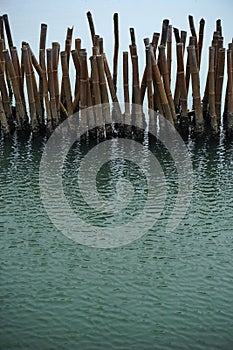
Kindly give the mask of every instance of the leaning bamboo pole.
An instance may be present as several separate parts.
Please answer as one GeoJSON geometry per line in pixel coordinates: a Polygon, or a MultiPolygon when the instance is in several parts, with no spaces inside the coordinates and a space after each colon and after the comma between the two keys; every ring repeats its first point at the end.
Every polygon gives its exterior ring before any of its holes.
{"type": "Polygon", "coordinates": [[[118,64],[119,46],[119,22],[118,13],[114,13],[113,19],[114,23],[114,47],[113,66],[113,85],[116,92],[117,90],[117,82],[118,64]]]}
{"type": "Polygon", "coordinates": [[[219,48],[218,51],[217,62],[216,73],[215,92],[216,94],[215,99],[215,103],[216,113],[217,117],[218,125],[220,125],[221,119],[221,109],[222,91],[224,75],[225,55],[225,49],[223,48],[219,48]]]}
{"type": "Polygon", "coordinates": [[[13,41],[11,33],[10,25],[9,21],[8,16],[7,14],[4,14],[3,17],[4,24],[7,37],[9,47],[10,49],[13,45],[13,41]]]}
{"type": "Polygon", "coordinates": [[[198,132],[203,132],[204,122],[202,110],[201,100],[200,93],[200,81],[198,65],[196,54],[195,46],[188,46],[187,48],[189,57],[190,71],[191,78],[192,84],[193,99],[193,103],[195,111],[195,131],[198,132]]]}
{"type": "Polygon", "coordinates": [[[94,40],[95,42],[94,36],[95,38],[95,31],[94,24],[91,12],[89,10],[87,13],[87,17],[90,29],[91,35],[93,46],[95,46],[94,43],[95,45],[94,40]]]}
{"type": "Polygon", "coordinates": [[[203,46],[204,30],[205,24],[205,20],[202,18],[200,21],[199,25],[199,29],[198,46],[198,56],[199,54],[198,61],[198,66],[200,70],[201,60],[202,50],[203,46]]]}
{"type": "Polygon", "coordinates": [[[209,111],[210,122],[211,124],[211,129],[215,132],[219,131],[218,130],[218,125],[216,113],[215,104],[215,72],[214,65],[215,53],[215,49],[213,46],[209,47],[209,61],[208,78],[208,82],[209,86],[208,91],[209,111]]]}
{"type": "Polygon", "coordinates": [[[12,108],[11,110],[10,98],[8,94],[7,87],[5,79],[4,71],[1,63],[0,65],[0,90],[2,98],[2,102],[4,110],[5,115],[9,125],[10,129],[13,129],[12,108]]]}
{"type": "Polygon", "coordinates": [[[6,69],[8,70],[10,78],[12,85],[14,96],[15,97],[16,109],[17,126],[20,130],[24,124],[27,124],[27,116],[25,112],[20,92],[18,85],[17,79],[13,64],[10,57],[9,52],[8,50],[4,50],[3,53],[5,60],[6,65],[6,69]]]}
{"type": "Polygon", "coordinates": [[[66,51],[62,51],[61,54],[61,62],[62,70],[63,76],[62,74],[63,79],[64,93],[66,104],[68,115],[69,116],[73,114],[73,109],[72,98],[70,81],[68,63],[68,56],[66,51]]]}
{"type": "Polygon", "coordinates": [[[166,57],[165,50],[165,46],[163,45],[159,45],[159,66],[161,74],[163,79],[163,83],[167,97],[169,105],[174,123],[178,122],[177,121],[176,113],[175,108],[174,102],[172,97],[171,88],[170,90],[169,72],[168,70],[166,57]]]}

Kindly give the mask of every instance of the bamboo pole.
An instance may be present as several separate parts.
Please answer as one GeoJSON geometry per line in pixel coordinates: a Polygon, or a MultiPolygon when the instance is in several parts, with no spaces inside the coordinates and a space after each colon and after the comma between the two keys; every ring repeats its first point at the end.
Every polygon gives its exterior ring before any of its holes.
{"type": "Polygon", "coordinates": [[[9,51],[4,49],[3,54],[5,59],[6,65],[6,69],[8,70],[12,85],[14,95],[16,104],[16,110],[17,126],[20,130],[24,124],[27,120],[27,115],[25,115],[25,111],[23,105],[20,92],[18,85],[16,74],[14,68],[14,67],[10,58],[9,51]]]}
{"type": "Polygon", "coordinates": [[[168,33],[169,21],[168,19],[164,19],[162,25],[162,32],[160,45],[162,45],[166,47],[168,37],[168,33]]]}
{"type": "Polygon", "coordinates": [[[198,65],[199,68],[199,56],[198,47],[197,40],[197,36],[195,28],[193,16],[191,15],[189,15],[188,18],[190,29],[192,37],[196,38],[195,39],[195,43],[196,57],[198,65]]]}
{"type": "Polygon", "coordinates": [[[146,74],[147,82],[147,93],[148,103],[149,115],[150,119],[154,117],[154,113],[152,112],[154,109],[153,89],[153,82],[152,73],[151,54],[149,45],[147,46],[146,47],[146,64],[147,70],[146,68],[147,76],[146,74]]]}
{"type": "Polygon", "coordinates": [[[211,129],[215,132],[219,131],[218,130],[218,125],[216,113],[215,104],[215,71],[214,66],[215,52],[215,48],[213,47],[209,47],[209,61],[208,80],[209,87],[208,90],[209,112],[211,127],[211,129]]]}
{"type": "Polygon", "coordinates": [[[13,40],[12,38],[10,26],[8,16],[7,14],[4,14],[3,17],[5,28],[6,33],[9,47],[10,49],[13,45],[13,40]]]}
{"type": "Polygon", "coordinates": [[[40,59],[40,63],[42,71],[42,77],[41,81],[42,85],[40,86],[40,90],[41,88],[40,94],[42,94],[42,106],[43,104],[43,98],[45,102],[46,116],[46,126],[48,131],[50,132],[52,129],[52,121],[51,110],[48,92],[48,83],[46,71],[45,54],[45,49],[41,49],[39,55],[40,59]]]}
{"type": "MultiPolygon", "coordinates": [[[[45,93],[44,88],[45,88],[45,84],[44,79],[46,78],[47,81],[46,72],[44,75],[44,70],[46,70],[45,65],[45,50],[46,44],[47,28],[47,24],[43,23],[41,25],[40,31],[39,50],[39,63],[42,68],[43,65],[43,78],[40,78],[39,81],[39,90],[41,107],[43,112],[44,112],[44,108],[43,99],[45,93]]],[[[46,107],[46,113],[49,119],[51,117],[51,113],[52,112],[48,111],[48,105],[44,106],[46,107]]],[[[45,103],[46,104],[46,100],[45,103]]]]}
{"type": "Polygon", "coordinates": [[[181,124],[185,125],[186,127],[188,124],[188,117],[187,98],[187,90],[186,86],[184,69],[183,50],[183,45],[182,43],[178,43],[176,44],[177,56],[177,71],[178,85],[180,94],[181,114],[181,124]]]}
{"type": "Polygon", "coordinates": [[[5,59],[3,54],[3,50],[5,50],[5,47],[4,34],[2,39],[0,39],[0,58],[3,71],[6,75],[6,81],[9,94],[9,99],[12,100],[13,94],[13,93],[10,80],[9,74],[5,67],[5,59]]]}
{"type": "Polygon", "coordinates": [[[25,74],[26,78],[27,90],[29,105],[30,115],[31,127],[33,132],[38,132],[38,122],[36,112],[36,105],[34,95],[33,83],[31,71],[30,55],[30,51],[28,47],[24,45],[22,48],[22,57],[24,65],[25,74]]]}
{"type": "Polygon", "coordinates": [[[174,123],[169,105],[167,98],[167,97],[163,83],[161,79],[161,77],[159,69],[155,59],[154,52],[152,46],[150,46],[151,56],[152,61],[152,65],[153,79],[160,97],[162,108],[165,116],[170,122],[173,126],[174,123]]]}
{"type": "Polygon", "coordinates": [[[52,125],[54,126],[58,125],[58,121],[57,110],[55,95],[54,82],[52,72],[52,49],[48,48],[50,49],[46,49],[47,57],[47,65],[48,83],[48,87],[50,98],[51,115],[52,119],[52,125]]]}
{"type": "Polygon", "coordinates": [[[124,116],[125,120],[125,124],[130,125],[131,120],[130,119],[130,111],[129,88],[129,74],[128,57],[128,53],[129,52],[125,51],[123,53],[123,81],[124,99],[125,111],[124,116]]]}
{"type": "Polygon", "coordinates": [[[84,130],[87,128],[87,110],[86,110],[88,102],[87,101],[87,84],[88,78],[86,74],[87,74],[86,66],[87,56],[86,50],[82,49],[84,50],[80,50],[80,111],[81,109],[80,123],[81,129],[84,130]]]}
{"type": "Polygon", "coordinates": [[[90,29],[91,35],[93,46],[95,46],[94,44],[95,38],[94,40],[95,35],[95,31],[94,24],[91,12],[89,10],[87,13],[87,17],[90,29]]]}
{"type": "Polygon", "coordinates": [[[8,135],[10,131],[10,127],[9,127],[7,119],[4,108],[3,109],[3,104],[1,96],[0,99],[0,124],[3,131],[4,135],[8,135]]]}
{"type": "Polygon", "coordinates": [[[60,44],[57,42],[53,42],[52,45],[52,73],[54,84],[54,89],[56,104],[57,110],[57,114],[59,118],[60,110],[60,106],[59,99],[60,101],[59,85],[58,68],[59,60],[60,48],[60,44]]]}
{"type": "Polygon", "coordinates": [[[104,64],[102,55],[98,55],[96,56],[98,69],[99,75],[100,87],[101,97],[101,101],[103,105],[102,107],[103,109],[103,117],[104,115],[106,134],[111,133],[112,130],[111,125],[112,121],[111,118],[109,102],[107,88],[104,71],[104,64]]]}
{"type": "Polygon", "coordinates": [[[66,51],[62,51],[61,54],[61,62],[63,77],[64,94],[66,103],[67,111],[69,116],[73,114],[73,108],[71,90],[70,79],[69,75],[68,60],[68,56],[66,51]]]}
{"type": "MultiPolygon", "coordinates": [[[[189,51],[187,51],[187,55],[186,70],[186,84],[187,94],[189,90],[190,76],[190,66],[189,51]]],[[[189,39],[189,46],[195,46],[196,40],[196,38],[192,36],[189,39]]]]}
{"type": "Polygon", "coordinates": [[[167,97],[169,105],[171,111],[172,117],[175,123],[177,122],[177,120],[174,102],[172,96],[171,89],[170,91],[169,72],[167,67],[167,63],[165,51],[165,46],[163,45],[159,45],[159,65],[160,71],[162,75],[163,81],[163,83],[167,97]]]}
{"type": "Polygon", "coordinates": [[[4,75],[4,71],[1,64],[0,65],[0,89],[2,98],[2,102],[6,118],[11,129],[13,129],[12,108],[11,110],[10,99],[10,98],[7,91],[7,88],[4,75]]]}
{"type": "Polygon", "coordinates": [[[203,129],[204,123],[202,110],[200,92],[200,82],[198,66],[196,54],[195,46],[188,46],[187,48],[189,56],[190,72],[192,84],[193,100],[194,107],[195,111],[195,128],[196,132],[203,132],[203,129]]]}
{"type": "Polygon", "coordinates": [[[220,125],[221,119],[221,109],[222,91],[224,75],[225,55],[225,49],[223,48],[219,48],[218,50],[218,54],[216,71],[216,75],[215,92],[216,96],[215,97],[215,103],[216,113],[217,117],[218,125],[220,125]]]}
{"type": "Polygon", "coordinates": [[[118,13],[114,13],[113,19],[114,23],[114,48],[113,67],[113,85],[116,92],[117,90],[117,82],[118,64],[119,46],[119,24],[118,13]]]}
{"type": "Polygon", "coordinates": [[[199,26],[199,30],[198,47],[198,51],[199,55],[198,64],[199,69],[200,69],[201,61],[202,50],[203,44],[204,30],[205,24],[205,20],[202,18],[200,21],[199,26]]]}
{"type": "Polygon", "coordinates": [[[232,132],[233,130],[233,53],[232,49],[229,48],[227,51],[227,68],[228,80],[227,99],[227,108],[226,113],[227,125],[227,129],[232,132]]]}
{"type": "Polygon", "coordinates": [[[172,59],[172,25],[169,25],[168,28],[167,45],[167,66],[169,78],[169,87],[171,83],[171,75],[172,59]]]}
{"type": "MultiPolygon", "coordinates": [[[[80,98],[80,69],[79,54],[77,49],[73,50],[71,52],[74,64],[76,73],[75,86],[75,91],[74,96],[75,94],[75,99],[78,99],[79,102],[80,98]]],[[[78,108],[78,104],[77,102],[77,106],[78,108]]],[[[76,111],[75,109],[74,112],[76,111]]]]}

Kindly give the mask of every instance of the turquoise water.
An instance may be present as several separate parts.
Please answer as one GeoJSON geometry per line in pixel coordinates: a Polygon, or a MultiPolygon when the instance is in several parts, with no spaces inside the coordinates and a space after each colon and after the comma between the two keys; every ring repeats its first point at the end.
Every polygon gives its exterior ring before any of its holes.
{"type": "MultiPolygon", "coordinates": [[[[189,141],[188,146],[194,169],[194,187],[191,204],[183,220],[173,233],[165,233],[165,223],[176,193],[173,185],[174,164],[160,145],[150,146],[165,171],[168,189],[166,205],[160,218],[148,234],[127,245],[112,249],[97,249],[75,243],[59,232],[52,224],[41,202],[38,172],[44,141],[14,138],[0,144],[0,277],[0,349],[160,349],[214,349],[229,350],[233,348],[233,237],[233,143],[222,138],[218,140],[189,141]]],[[[65,190],[74,208],[78,208],[75,180],[75,165],[92,144],[82,146],[76,145],[67,161],[64,173],[65,190]]],[[[122,164],[114,163],[103,169],[106,178],[114,181],[118,171],[122,171],[122,164]]],[[[99,185],[107,196],[111,194],[112,188],[100,180],[99,185]]],[[[137,198],[136,213],[144,203],[146,190],[141,199],[137,198]]],[[[138,169],[131,167],[133,172],[138,176],[138,169]]],[[[142,176],[142,187],[147,186],[142,176]]]]}

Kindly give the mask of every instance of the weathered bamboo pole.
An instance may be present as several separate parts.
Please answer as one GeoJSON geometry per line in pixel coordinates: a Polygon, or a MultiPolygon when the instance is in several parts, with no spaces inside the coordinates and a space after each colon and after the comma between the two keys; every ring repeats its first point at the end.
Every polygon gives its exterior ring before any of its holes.
{"type": "Polygon", "coordinates": [[[151,119],[152,117],[152,112],[154,109],[153,89],[152,86],[153,86],[152,67],[151,58],[151,54],[149,45],[147,46],[146,47],[146,64],[147,70],[146,68],[147,76],[146,74],[147,82],[147,93],[148,103],[149,115],[151,119]]]}
{"type": "Polygon", "coordinates": [[[50,49],[46,49],[47,57],[47,65],[48,83],[48,87],[50,98],[51,115],[52,119],[52,125],[54,126],[58,125],[58,121],[57,110],[55,95],[54,83],[52,71],[52,49],[48,48],[50,49]]]}
{"type": "Polygon", "coordinates": [[[119,22],[118,13],[114,13],[113,19],[114,23],[114,47],[113,66],[113,85],[115,89],[116,92],[117,90],[117,82],[118,64],[119,46],[119,22]]]}
{"type": "Polygon", "coordinates": [[[101,102],[101,93],[100,88],[99,75],[96,56],[92,56],[91,58],[92,76],[92,80],[93,100],[94,110],[96,121],[97,126],[98,124],[98,129],[99,137],[101,140],[104,136],[104,124],[102,107],[101,102]]]}
{"type": "Polygon", "coordinates": [[[169,21],[168,19],[164,19],[162,25],[162,32],[160,45],[162,45],[166,47],[168,36],[169,21]]]}
{"type": "Polygon", "coordinates": [[[215,104],[215,70],[214,66],[215,54],[215,48],[213,47],[209,47],[209,61],[208,78],[208,82],[209,86],[208,91],[209,111],[210,122],[211,124],[211,129],[215,132],[219,131],[218,130],[218,125],[216,113],[215,104]]]}
{"type": "Polygon", "coordinates": [[[12,112],[10,102],[10,98],[7,91],[7,88],[4,75],[4,71],[1,64],[0,65],[0,89],[2,98],[2,102],[4,110],[10,129],[13,129],[13,123],[12,112]]]}
{"type": "Polygon", "coordinates": [[[41,104],[43,107],[43,98],[45,102],[46,116],[46,125],[48,132],[51,132],[52,128],[52,122],[51,109],[48,92],[48,83],[46,70],[45,55],[45,49],[41,49],[39,54],[40,60],[40,64],[42,71],[42,75],[41,84],[43,84],[39,87],[40,89],[40,95],[42,92],[42,97],[41,104]]]}
{"type": "Polygon", "coordinates": [[[7,70],[5,68],[5,60],[4,56],[2,52],[3,52],[4,49],[5,51],[5,46],[4,35],[2,39],[0,39],[0,58],[3,70],[4,73],[5,71],[6,77],[6,81],[9,94],[10,101],[11,100],[12,100],[13,93],[10,80],[9,74],[7,70]]]}
{"type": "Polygon", "coordinates": [[[180,41],[183,45],[183,51],[185,51],[186,41],[187,36],[187,32],[182,30],[181,29],[180,41]]]}
{"type": "Polygon", "coordinates": [[[80,52],[80,109],[81,113],[80,118],[80,126],[82,130],[86,130],[88,122],[87,121],[87,103],[88,105],[87,96],[87,83],[88,79],[86,67],[87,58],[87,54],[85,49],[81,49],[80,52]]]}
{"type": "Polygon", "coordinates": [[[169,105],[171,111],[172,117],[175,123],[177,122],[177,120],[174,102],[172,96],[171,89],[170,91],[169,72],[167,67],[167,63],[165,51],[165,46],[163,45],[159,45],[159,65],[160,71],[162,75],[163,81],[163,83],[167,97],[169,105]]]}
{"type": "MultiPolygon", "coordinates": [[[[187,55],[186,70],[186,84],[187,94],[189,90],[190,76],[190,66],[189,51],[187,51],[187,55]]],[[[196,42],[196,38],[192,36],[189,39],[189,46],[195,46],[196,42]]]]}
{"type": "Polygon", "coordinates": [[[176,44],[177,56],[177,71],[178,85],[180,94],[181,114],[181,124],[185,126],[189,125],[188,124],[188,117],[187,98],[187,90],[186,86],[184,69],[183,50],[183,45],[182,43],[178,43],[176,44]]]}
{"type": "MultiPolygon", "coordinates": [[[[175,109],[176,113],[180,113],[180,93],[178,79],[178,71],[177,69],[176,76],[175,86],[174,95],[174,101],[175,109]]],[[[176,28],[173,29],[176,42],[176,44],[180,43],[181,42],[180,33],[179,35],[179,30],[176,28]]]]}
{"type": "Polygon", "coordinates": [[[73,108],[71,90],[70,79],[69,75],[68,60],[68,56],[66,51],[62,51],[61,54],[61,62],[63,77],[64,94],[66,103],[67,111],[69,116],[73,114],[73,108]]]}
{"type": "Polygon", "coordinates": [[[95,46],[95,31],[94,24],[91,12],[89,10],[86,15],[87,15],[87,17],[90,29],[91,35],[93,46],[95,46]]]}
{"type": "Polygon", "coordinates": [[[198,66],[200,70],[201,61],[202,49],[203,45],[204,31],[205,24],[205,20],[202,18],[200,21],[199,26],[199,30],[198,47],[198,55],[199,53],[198,66]]]}
{"type": "Polygon", "coordinates": [[[12,38],[10,26],[8,16],[7,14],[4,14],[3,17],[5,28],[6,33],[9,47],[10,49],[13,45],[13,40],[12,38]]]}
{"type": "Polygon", "coordinates": [[[204,122],[201,103],[200,90],[200,81],[199,72],[196,54],[195,46],[188,46],[187,48],[189,57],[190,71],[191,79],[192,83],[193,101],[195,112],[195,131],[198,132],[203,132],[204,122]]]}
{"type": "Polygon", "coordinates": [[[154,32],[153,35],[152,41],[152,45],[154,50],[154,53],[155,59],[157,55],[156,52],[158,46],[160,35],[160,33],[156,32],[154,32]]]}
{"type": "Polygon", "coordinates": [[[108,94],[107,90],[107,86],[105,78],[104,69],[104,63],[102,55],[98,55],[96,56],[97,62],[99,76],[100,86],[101,97],[101,101],[103,105],[103,113],[105,124],[106,133],[108,134],[112,132],[112,128],[111,123],[112,123],[110,109],[108,94]]]}
{"type": "Polygon", "coordinates": [[[30,49],[25,44],[22,48],[22,57],[24,65],[24,69],[26,78],[27,90],[29,104],[30,116],[31,126],[32,130],[34,133],[38,132],[38,126],[39,128],[36,112],[36,105],[34,95],[33,83],[31,71],[30,54],[30,49]]]}
{"type": "Polygon", "coordinates": [[[15,46],[11,46],[10,49],[12,61],[14,68],[18,84],[19,89],[21,96],[22,102],[24,107],[25,113],[26,115],[26,105],[24,93],[24,87],[22,74],[18,55],[17,50],[15,46]]]}
{"type": "Polygon", "coordinates": [[[221,19],[218,19],[216,22],[216,30],[219,34],[219,36],[222,36],[222,30],[221,19]]]}
{"type": "MultiPolygon", "coordinates": [[[[45,50],[46,44],[47,28],[47,24],[43,23],[42,22],[40,32],[39,51],[39,63],[41,67],[43,66],[42,70],[43,70],[43,78],[40,78],[39,81],[39,90],[41,107],[43,112],[44,112],[44,108],[43,99],[45,93],[44,89],[45,85],[44,81],[45,77],[47,81],[46,72],[45,74],[44,70],[46,70],[45,59],[45,50]],[[43,58],[43,63],[42,61],[43,58]]],[[[49,118],[51,117],[51,113],[52,112],[48,111],[48,104],[46,107],[46,113],[49,118]]],[[[45,103],[46,105],[46,100],[45,103]]]]}
{"type": "Polygon", "coordinates": [[[160,97],[161,103],[165,117],[169,120],[171,124],[174,124],[173,118],[171,112],[168,101],[164,86],[162,81],[161,78],[160,72],[155,58],[154,53],[152,46],[150,46],[151,55],[152,63],[153,80],[154,80],[156,86],[160,97]]]}
{"type": "Polygon", "coordinates": [[[25,113],[24,107],[22,101],[20,91],[18,85],[17,79],[13,64],[10,57],[9,52],[8,50],[4,50],[3,53],[5,59],[6,65],[6,69],[8,70],[12,85],[14,95],[16,104],[16,110],[17,126],[20,130],[24,124],[27,124],[27,116],[25,113]]]}
{"type": "Polygon", "coordinates": [[[52,45],[52,74],[54,82],[54,90],[56,103],[57,109],[57,113],[59,119],[60,110],[60,106],[59,99],[60,101],[59,84],[58,69],[60,50],[60,44],[57,42],[53,42],[52,45]]]}
{"type": "MultiPolygon", "coordinates": [[[[77,49],[74,50],[71,51],[71,52],[74,64],[76,73],[75,84],[75,89],[74,96],[75,94],[75,99],[78,99],[79,102],[80,96],[80,69],[79,54],[77,49]]],[[[78,108],[78,104],[77,102],[77,106],[78,108]]],[[[75,109],[74,112],[76,111],[75,109]]]]}
{"type": "Polygon", "coordinates": [[[195,28],[193,16],[191,15],[189,15],[188,18],[190,29],[192,37],[196,38],[195,39],[195,45],[196,55],[198,66],[199,68],[199,56],[198,47],[197,40],[197,36],[195,28]]]}
{"type": "Polygon", "coordinates": [[[225,57],[225,49],[223,48],[219,48],[218,51],[218,55],[216,71],[216,75],[215,92],[215,103],[216,113],[217,117],[218,125],[220,125],[221,119],[221,109],[222,91],[224,75],[225,57]]]}
{"type": "Polygon", "coordinates": [[[3,131],[4,135],[8,135],[10,131],[10,127],[9,127],[7,119],[4,108],[3,109],[3,104],[1,96],[0,98],[0,124],[1,128],[3,131]]]}
{"type": "Polygon", "coordinates": [[[227,68],[228,78],[227,101],[227,111],[226,109],[227,130],[231,132],[233,131],[233,53],[232,49],[228,49],[227,52],[227,68]]]}
{"type": "Polygon", "coordinates": [[[171,83],[171,75],[172,59],[172,25],[169,25],[168,27],[167,44],[167,65],[169,77],[169,87],[171,83]]]}
{"type": "Polygon", "coordinates": [[[123,81],[124,99],[124,106],[125,110],[124,114],[125,124],[131,125],[130,124],[131,120],[130,119],[130,108],[129,89],[129,74],[128,57],[128,53],[129,52],[125,51],[123,53],[123,81]]]}

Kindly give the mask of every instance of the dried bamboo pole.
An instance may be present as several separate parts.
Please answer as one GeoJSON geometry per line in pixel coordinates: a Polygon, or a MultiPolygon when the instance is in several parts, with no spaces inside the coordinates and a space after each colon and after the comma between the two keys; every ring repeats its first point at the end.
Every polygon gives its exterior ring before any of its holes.
{"type": "Polygon", "coordinates": [[[130,110],[129,87],[129,74],[128,57],[128,53],[129,52],[125,51],[123,53],[123,82],[124,98],[124,102],[125,112],[124,114],[125,124],[130,125],[131,120],[130,117],[130,110]]]}
{"type": "MultiPolygon", "coordinates": [[[[75,86],[75,90],[74,94],[75,96],[75,100],[79,100],[77,102],[77,106],[78,108],[78,105],[80,97],[80,69],[79,54],[77,49],[73,50],[71,52],[76,73],[75,86]]],[[[77,108],[73,111],[75,112],[77,108]]]]}
{"type": "Polygon", "coordinates": [[[160,71],[162,75],[163,81],[163,83],[167,97],[169,105],[171,111],[172,117],[175,123],[177,122],[177,120],[174,102],[172,96],[171,89],[170,91],[169,72],[167,67],[167,63],[165,51],[165,46],[163,45],[159,45],[159,65],[160,71]]]}
{"type": "Polygon", "coordinates": [[[106,80],[105,81],[104,67],[104,63],[102,55],[98,55],[96,56],[98,69],[99,75],[100,88],[101,96],[101,101],[103,105],[102,107],[103,109],[103,113],[105,124],[106,133],[108,134],[112,132],[111,122],[112,124],[110,109],[108,96],[106,80]]]}
{"type": "Polygon", "coordinates": [[[13,40],[12,38],[10,26],[8,16],[9,15],[5,14],[3,16],[4,26],[5,24],[5,29],[7,37],[9,47],[10,49],[13,45],[13,40]]]}
{"type": "Polygon", "coordinates": [[[5,59],[6,65],[6,69],[8,70],[10,78],[12,85],[14,95],[16,104],[16,112],[17,126],[20,130],[21,129],[23,125],[27,124],[27,116],[25,113],[24,107],[22,101],[20,91],[18,85],[17,79],[13,64],[10,58],[9,51],[4,49],[3,54],[5,59]]]}
{"type": "Polygon", "coordinates": [[[80,123],[81,129],[84,130],[87,128],[87,110],[86,110],[88,102],[87,101],[87,83],[88,79],[86,67],[87,58],[87,54],[85,49],[81,49],[83,50],[80,50],[80,111],[81,109],[80,123]]]}
{"type": "Polygon", "coordinates": [[[56,99],[57,114],[59,118],[60,112],[60,105],[59,101],[60,99],[59,86],[58,67],[60,51],[60,44],[57,42],[53,42],[52,45],[52,74],[54,83],[55,101],[56,99]]]}
{"type": "Polygon", "coordinates": [[[39,86],[39,91],[40,95],[42,92],[42,99],[41,104],[43,107],[43,98],[45,102],[46,118],[46,126],[48,131],[50,132],[52,129],[52,121],[51,110],[48,92],[48,83],[46,71],[45,54],[45,49],[41,49],[39,54],[40,60],[40,64],[42,72],[42,78],[41,80],[42,86],[39,86]]]}
{"type": "Polygon", "coordinates": [[[168,36],[169,21],[168,19],[164,19],[162,25],[162,32],[160,45],[162,45],[166,47],[168,36]]]}
{"type": "Polygon", "coordinates": [[[91,35],[93,46],[95,46],[95,31],[94,24],[91,12],[89,10],[87,13],[87,17],[90,29],[91,35]]]}
{"type": "Polygon", "coordinates": [[[178,43],[176,44],[177,56],[177,71],[178,85],[180,94],[181,114],[181,124],[185,126],[189,125],[188,124],[188,117],[187,98],[187,90],[186,86],[184,69],[183,50],[183,45],[182,43],[178,43]]]}
{"type": "Polygon", "coordinates": [[[204,30],[205,24],[205,20],[202,18],[200,21],[199,26],[199,30],[198,47],[198,55],[199,53],[198,66],[200,70],[201,60],[202,50],[203,46],[204,30]]]}
{"type": "Polygon", "coordinates": [[[50,49],[46,49],[47,57],[47,65],[48,83],[48,87],[50,98],[51,117],[52,121],[52,125],[54,126],[58,125],[58,121],[57,110],[55,95],[54,83],[52,71],[52,49],[48,48],[50,49]]]}
{"type": "MultiPolygon", "coordinates": [[[[190,76],[190,66],[189,51],[187,51],[187,55],[186,70],[186,84],[187,94],[189,90],[190,76]]],[[[192,36],[189,39],[189,46],[195,46],[196,42],[196,38],[192,36]]]]}
{"type": "Polygon", "coordinates": [[[219,48],[218,50],[218,54],[216,71],[216,75],[215,92],[216,96],[215,97],[215,103],[216,113],[217,117],[218,125],[220,125],[221,119],[221,107],[222,91],[224,75],[225,55],[225,49],[223,48],[219,48]]]}
{"type": "MultiPolygon", "coordinates": [[[[229,79],[227,75],[227,82],[226,87],[225,98],[224,111],[223,115],[224,119],[224,123],[225,123],[226,115],[227,115],[228,105],[228,91],[229,79]]],[[[232,51],[232,56],[233,54],[233,42],[232,42],[228,44],[228,49],[232,51]]],[[[232,75],[233,73],[233,64],[232,66],[232,75]]]]}
{"type": "Polygon", "coordinates": [[[227,52],[227,66],[228,80],[227,99],[227,111],[226,109],[227,130],[231,132],[233,131],[233,53],[232,49],[228,49],[227,52]]]}
{"type": "Polygon", "coordinates": [[[61,54],[61,62],[63,77],[64,94],[65,98],[68,115],[69,116],[73,114],[73,108],[71,90],[70,79],[69,75],[68,60],[68,56],[66,51],[62,51],[61,54]]]}
{"type": "Polygon", "coordinates": [[[185,51],[186,41],[187,36],[187,32],[182,30],[181,29],[180,41],[183,45],[183,51],[185,51]]]}
{"type": "Polygon", "coordinates": [[[117,90],[117,82],[118,64],[119,46],[119,24],[118,13],[114,13],[113,19],[114,23],[114,48],[113,67],[113,85],[116,92],[117,90]]]}
{"type": "MultiPolygon", "coordinates": [[[[180,93],[178,79],[178,70],[177,68],[176,77],[175,85],[174,96],[174,101],[175,109],[176,113],[180,113],[180,93]]],[[[176,44],[180,43],[181,42],[180,33],[179,35],[179,30],[176,28],[173,29],[176,42],[176,44]]]]}
{"type": "Polygon", "coordinates": [[[196,38],[195,39],[195,43],[196,57],[198,65],[199,67],[199,56],[198,47],[197,40],[197,36],[194,24],[194,20],[192,15],[189,15],[188,18],[190,29],[192,37],[196,38]]]}
{"type": "Polygon", "coordinates": [[[200,90],[200,81],[199,72],[196,54],[195,46],[188,46],[187,48],[189,56],[190,72],[192,84],[193,100],[194,107],[195,111],[195,128],[196,132],[203,132],[204,122],[201,103],[200,90]]]}
{"type": "MultiPolygon", "coordinates": [[[[43,112],[44,112],[44,108],[43,99],[45,93],[44,88],[45,88],[45,84],[44,79],[46,78],[47,81],[46,73],[44,73],[44,70],[46,70],[45,65],[45,50],[46,44],[47,28],[47,24],[43,23],[42,22],[40,32],[39,51],[39,63],[41,67],[43,66],[42,70],[43,72],[43,78],[40,78],[39,81],[39,90],[41,107],[43,112]]],[[[48,105],[46,105],[46,115],[47,113],[48,118],[52,117],[51,116],[50,107],[48,111],[48,105]]],[[[46,100],[45,103],[46,104],[46,100]]]]}
{"type": "Polygon", "coordinates": [[[7,88],[4,75],[4,71],[2,66],[0,63],[0,89],[2,98],[2,102],[6,118],[10,127],[10,129],[13,129],[13,125],[12,112],[10,102],[10,98],[7,91],[7,88]]]}
{"type": "Polygon", "coordinates": [[[209,47],[209,60],[208,79],[209,86],[208,91],[209,111],[209,112],[211,127],[211,129],[215,132],[219,131],[218,130],[218,125],[215,107],[215,70],[214,66],[215,54],[215,48],[213,47],[209,47]]]}
{"type": "Polygon", "coordinates": [[[3,37],[4,38],[0,39],[0,58],[3,71],[6,75],[6,81],[9,94],[10,101],[11,99],[12,101],[13,93],[10,80],[9,74],[7,70],[5,68],[5,59],[3,53],[2,53],[5,48],[4,34],[3,33],[3,37]]]}
{"type": "Polygon", "coordinates": [[[9,127],[7,119],[4,108],[3,109],[3,104],[1,96],[0,99],[0,124],[3,131],[4,135],[8,135],[10,131],[10,127],[9,127]]]}
{"type": "Polygon", "coordinates": [[[24,107],[25,113],[26,115],[26,105],[24,93],[24,89],[23,78],[18,55],[17,50],[15,46],[11,46],[10,49],[12,61],[15,71],[17,80],[20,93],[22,101],[24,107]]]}
{"type": "Polygon", "coordinates": [[[171,75],[172,59],[172,25],[170,25],[168,26],[167,43],[167,65],[169,77],[169,87],[171,83],[171,75]]]}
{"type": "Polygon", "coordinates": [[[154,52],[154,51],[151,45],[150,47],[152,63],[152,65],[153,79],[158,91],[161,102],[162,108],[165,116],[170,122],[173,126],[174,123],[169,105],[167,98],[167,97],[161,77],[159,69],[155,59],[154,52]]]}
{"type": "Polygon", "coordinates": [[[147,70],[146,68],[147,76],[147,89],[148,107],[149,111],[150,123],[151,125],[152,119],[154,119],[154,112],[153,114],[154,109],[154,105],[153,90],[153,86],[152,67],[151,58],[150,45],[146,46],[146,64],[147,70]]]}
{"type": "Polygon", "coordinates": [[[24,65],[24,69],[26,78],[27,90],[29,105],[30,115],[31,127],[33,132],[38,132],[38,126],[39,128],[36,112],[36,105],[34,95],[33,83],[31,71],[30,53],[30,49],[25,44],[22,48],[22,58],[24,65]]]}
{"type": "Polygon", "coordinates": [[[156,32],[154,33],[153,34],[152,43],[151,43],[153,47],[154,51],[154,55],[156,59],[157,54],[156,56],[156,51],[158,46],[160,35],[160,33],[156,32]]]}
{"type": "Polygon", "coordinates": [[[99,137],[102,139],[104,136],[104,124],[102,107],[101,102],[101,95],[100,88],[99,75],[96,56],[92,56],[91,58],[92,76],[92,84],[93,96],[94,114],[95,112],[96,123],[98,126],[99,137]]]}

